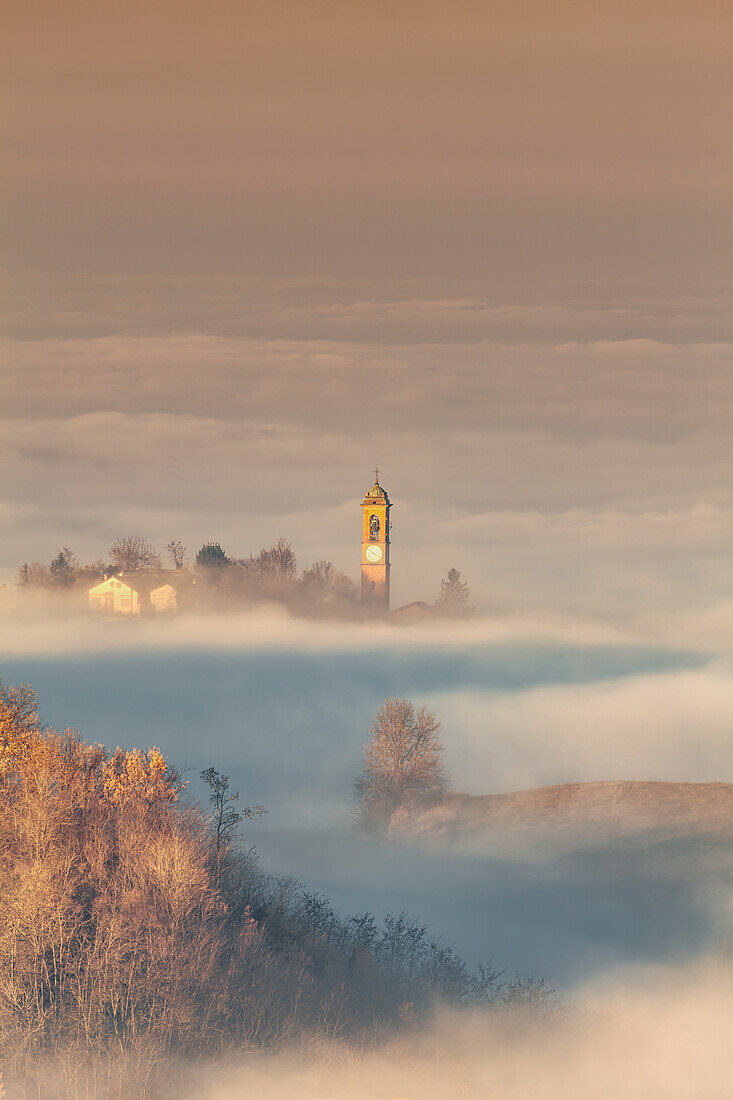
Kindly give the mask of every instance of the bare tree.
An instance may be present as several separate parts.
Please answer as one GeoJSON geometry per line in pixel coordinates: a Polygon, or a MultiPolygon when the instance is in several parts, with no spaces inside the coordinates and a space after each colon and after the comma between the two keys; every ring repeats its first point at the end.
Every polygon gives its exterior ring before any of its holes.
{"type": "Polygon", "coordinates": [[[334,574],[336,570],[330,561],[321,560],[313,563],[309,569],[303,571],[302,580],[306,595],[316,601],[324,601],[330,593],[334,574]]]}
{"type": "Polygon", "coordinates": [[[281,536],[272,547],[263,549],[255,560],[257,571],[264,575],[269,574],[285,580],[294,577],[296,570],[296,557],[290,541],[281,536]]]}
{"type": "Polygon", "coordinates": [[[281,536],[273,546],[261,549],[257,556],[250,555],[248,559],[240,559],[237,563],[246,586],[253,595],[266,598],[285,599],[293,594],[297,566],[295,554],[291,542],[281,536]]]}
{"type": "Polygon", "coordinates": [[[365,747],[363,769],[355,784],[360,801],[360,819],[367,824],[383,824],[398,807],[433,801],[446,791],[447,779],[442,758],[444,748],[439,739],[440,721],[424,706],[417,710],[412,702],[404,698],[389,698],[378,708],[370,728],[370,738],[365,747]]]}
{"type": "Polygon", "coordinates": [[[113,566],[116,570],[135,570],[143,568],[161,568],[160,556],[149,541],[139,534],[116,539],[110,550],[113,566]]]}
{"type": "Polygon", "coordinates": [[[321,560],[316,562],[308,569],[303,571],[302,582],[304,593],[307,599],[315,603],[322,603],[327,601],[343,603],[355,602],[357,597],[356,587],[349,577],[329,561],[321,560]]]}
{"type": "Polygon", "coordinates": [[[110,571],[109,565],[101,559],[99,559],[78,568],[76,572],[76,577],[77,581],[82,581],[87,584],[91,584],[102,579],[104,575],[110,571]]]}
{"type": "Polygon", "coordinates": [[[165,549],[169,554],[176,570],[182,570],[185,556],[186,548],[182,542],[177,539],[172,539],[166,544],[165,549]]]}
{"type": "Polygon", "coordinates": [[[239,799],[239,792],[230,793],[228,776],[220,774],[212,766],[199,773],[201,778],[210,788],[209,801],[214,810],[214,822],[216,830],[216,850],[220,850],[222,846],[227,846],[233,832],[241,821],[265,814],[266,810],[263,805],[248,806],[237,809],[234,805],[239,799]]]}
{"type": "Polygon", "coordinates": [[[17,582],[20,587],[48,587],[51,583],[51,576],[49,566],[44,563],[35,561],[25,563],[18,569],[17,582]]]}

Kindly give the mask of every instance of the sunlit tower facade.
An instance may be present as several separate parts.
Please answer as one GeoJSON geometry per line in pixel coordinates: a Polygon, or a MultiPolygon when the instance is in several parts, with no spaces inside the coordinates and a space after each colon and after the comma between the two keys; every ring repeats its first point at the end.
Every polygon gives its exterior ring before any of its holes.
{"type": "Polygon", "coordinates": [[[363,607],[375,614],[388,613],[390,608],[390,515],[391,503],[386,492],[379,483],[379,468],[375,472],[375,482],[364,498],[362,505],[363,523],[361,578],[361,598],[363,607]]]}

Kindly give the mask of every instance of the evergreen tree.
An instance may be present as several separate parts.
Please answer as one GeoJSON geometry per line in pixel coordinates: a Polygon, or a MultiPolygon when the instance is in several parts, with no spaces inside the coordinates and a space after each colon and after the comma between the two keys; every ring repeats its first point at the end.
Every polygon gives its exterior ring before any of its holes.
{"type": "Polygon", "coordinates": [[[198,569],[207,571],[212,574],[224,568],[229,565],[229,559],[219,543],[209,543],[203,545],[196,555],[195,564],[198,569]]]}
{"type": "Polygon", "coordinates": [[[468,605],[469,593],[469,585],[462,581],[460,571],[452,567],[441,583],[441,589],[436,606],[440,614],[450,617],[465,617],[473,613],[473,608],[468,605]]]}
{"type": "Polygon", "coordinates": [[[51,583],[54,587],[67,588],[74,584],[76,577],[76,572],[78,564],[75,556],[68,547],[64,546],[50,564],[49,568],[51,583]]]}

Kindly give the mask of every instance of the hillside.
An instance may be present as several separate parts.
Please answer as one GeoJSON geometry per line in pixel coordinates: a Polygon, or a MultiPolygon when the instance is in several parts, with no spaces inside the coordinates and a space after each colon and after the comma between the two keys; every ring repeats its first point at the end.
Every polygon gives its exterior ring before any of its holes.
{"type": "Polygon", "coordinates": [[[157,748],[107,751],[100,743],[87,743],[72,730],[62,733],[40,725],[33,689],[0,684],[0,1097],[182,1096],[185,1087],[169,1079],[196,1059],[332,1038],[370,1041],[403,1024],[407,1003],[412,1020],[429,1011],[435,999],[456,1005],[540,1002],[550,993],[534,983],[508,983],[488,968],[473,968],[404,912],[377,920],[370,911],[343,917],[322,894],[261,870],[253,850],[237,839],[236,827],[264,809],[239,806],[226,778],[211,767],[200,774],[210,793],[207,807],[184,797],[185,783],[157,748]],[[102,1090],[101,1080],[118,1073],[120,1088],[102,1090]],[[63,1088],[39,1083],[44,1078],[66,1082],[63,1088]]]}
{"type": "Polygon", "coordinates": [[[522,836],[580,836],[588,838],[628,836],[652,830],[671,835],[708,833],[733,834],[733,784],[720,782],[686,783],[651,781],[605,781],[565,784],[506,793],[485,795],[449,794],[437,806],[407,815],[401,812],[393,820],[392,831],[412,835],[434,835],[448,838],[488,833],[518,838],[522,836]]]}

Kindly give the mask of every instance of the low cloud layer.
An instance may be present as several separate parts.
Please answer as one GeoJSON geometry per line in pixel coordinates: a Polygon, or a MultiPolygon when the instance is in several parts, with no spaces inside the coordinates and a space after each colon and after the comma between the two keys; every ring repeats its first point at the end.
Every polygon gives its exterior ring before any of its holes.
{"type": "MultiPolygon", "coordinates": [[[[194,551],[207,539],[219,539],[232,554],[244,556],[282,534],[293,538],[303,564],[327,556],[352,574],[358,569],[359,501],[377,459],[394,505],[394,585],[396,601],[433,598],[445,569],[456,564],[468,577],[481,608],[564,610],[609,619],[697,605],[702,611],[727,597],[733,513],[729,486],[731,391],[730,344],[649,338],[629,305],[591,320],[583,309],[504,308],[423,298],[340,303],[340,289],[326,283],[313,292],[320,303],[312,317],[302,304],[298,309],[311,329],[294,338],[288,296],[300,299],[298,287],[255,284],[264,305],[249,315],[250,328],[266,314],[270,330],[290,337],[186,331],[182,317],[172,317],[173,332],[123,334],[121,327],[151,327],[140,301],[127,288],[129,313],[114,320],[109,335],[90,335],[85,309],[64,311],[76,334],[6,339],[0,485],[4,533],[1,569],[7,581],[20,561],[50,558],[64,542],[86,559],[104,556],[117,534],[140,530],[160,545],[178,536],[194,551]],[[500,339],[501,326],[512,316],[520,341],[500,339]],[[400,340],[384,341],[393,324],[404,326],[400,340]],[[626,325],[636,335],[614,339],[626,325]]],[[[216,328],[200,285],[193,323],[216,328]]]]}
{"type": "Polygon", "coordinates": [[[377,1096],[397,1100],[443,1100],[501,1095],[502,1100],[523,1100],[529,1095],[548,1100],[616,1100],[621,1096],[633,1100],[662,1097],[666,1100],[717,1100],[728,1092],[731,1064],[727,1023],[733,1003],[731,974],[722,959],[687,968],[647,969],[597,982],[580,992],[569,1011],[535,1021],[522,1013],[493,1016],[488,1013],[438,1011],[429,1028],[400,1038],[386,1049],[356,1055],[337,1044],[325,1045],[320,1055],[246,1059],[232,1069],[211,1069],[201,1096],[238,1100],[254,1093],[263,1100],[342,1100],[372,1100],[377,1096]]]}
{"type": "Polygon", "coordinates": [[[688,782],[718,780],[733,781],[733,747],[729,738],[733,720],[733,673],[729,664],[650,675],[637,675],[585,684],[558,684],[534,687],[520,693],[437,695],[430,700],[452,733],[455,783],[475,794],[486,793],[488,775],[490,790],[510,790],[556,783],[602,779],[650,779],[688,782]]]}
{"type": "Polygon", "coordinates": [[[38,692],[42,719],[59,728],[72,725],[89,741],[115,745],[156,745],[183,771],[193,797],[206,797],[197,777],[209,765],[228,774],[245,803],[263,802],[270,812],[244,829],[247,842],[256,845],[267,871],[299,878],[347,912],[410,912],[476,962],[492,958],[500,965],[545,975],[566,985],[619,961],[677,959],[714,942],[725,926],[730,859],[728,847],[679,845],[663,850],[596,839],[594,848],[506,848],[474,838],[449,848],[360,838],[350,829],[354,810],[353,784],[374,711],[387,697],[403,695],[430,706],[440,718],[452,788],[480,794],[569,780],[638,779],[733,780],[730,738],[732,684],[729,663],[698,650],[647,641],[581,620],[498,618],[428,629],[312,623],[265,612],[248,616],[191,616],[136,624],[93,620],[84,615],[2,620],[0,670],[5,683],[31,682],[38,692]]]}

